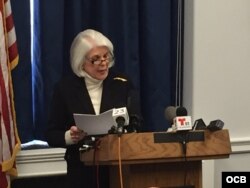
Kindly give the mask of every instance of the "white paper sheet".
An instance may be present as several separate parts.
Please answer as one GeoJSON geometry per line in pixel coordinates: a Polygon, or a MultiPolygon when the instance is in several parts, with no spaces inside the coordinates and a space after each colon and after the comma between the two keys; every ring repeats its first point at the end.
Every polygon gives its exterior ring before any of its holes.
{"type": "Polygon", "coordinates": [[[114,124],[115,126],[116,124],[112,116],[113,110],[114,109],[111,109],[98,115],[84,114],[76,114],[78,113],[73,114],[76,125],[78,127],[83,130],[89,135],[93,135],[108,134],[108,132],[114,124]]]}

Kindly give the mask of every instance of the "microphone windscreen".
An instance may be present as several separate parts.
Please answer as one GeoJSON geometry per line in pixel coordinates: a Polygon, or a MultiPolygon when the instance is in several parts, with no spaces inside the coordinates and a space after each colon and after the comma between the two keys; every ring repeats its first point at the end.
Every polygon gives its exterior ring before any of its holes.
{"type": "Polygon", "coordinates": [[[125,122],[125,118],[121,116],[118,116],[116,119],[117,124],[124,124],[125,122]]]}
{"type": "Polygon", "coordinates": [[[187,109],[184,107],[180,107],[182,106],[178,107],[177,106],[176,112],[176,116],[187,116],[188,112],[187,114],[187,109]]]}
{"type": "Polygon", "coordinates": [[[171,123],[173,123],[173,120],[176,116],[176,107],[172,106],[168,106],[165,110],[164,115],[167,120],[171,123]]]}

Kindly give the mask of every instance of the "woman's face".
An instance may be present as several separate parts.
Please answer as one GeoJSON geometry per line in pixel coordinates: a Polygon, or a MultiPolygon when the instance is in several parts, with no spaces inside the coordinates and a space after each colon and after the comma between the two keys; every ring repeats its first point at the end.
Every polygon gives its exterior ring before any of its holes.
{"type": "Polygon", "coordinates": [[[112,63],[109,61],[113,60],[113,56],[111,54],[109,50],[106,46],[98,46],[93,48],[86,54],[85,61],[82,68],[86,72],[92,77],[98,80],[103,80],[107,77],[109,69],[109,63],[112,63]]]}

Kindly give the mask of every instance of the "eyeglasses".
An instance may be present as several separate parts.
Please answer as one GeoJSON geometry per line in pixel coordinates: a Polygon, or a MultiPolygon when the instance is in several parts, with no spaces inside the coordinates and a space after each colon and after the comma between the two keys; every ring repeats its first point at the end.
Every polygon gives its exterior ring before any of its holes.
{"type": "Polygon", "coordinates": [[[103,62],[105,62],[110,63],[114,61],[114,56],[110,53],[109,53],[105,54],[105,55],[101,57],[99,56],[95,56],[91,58],[86,58],[88,57],[84,58],[91,63],[95,65],[99,65],[103,62]]]}

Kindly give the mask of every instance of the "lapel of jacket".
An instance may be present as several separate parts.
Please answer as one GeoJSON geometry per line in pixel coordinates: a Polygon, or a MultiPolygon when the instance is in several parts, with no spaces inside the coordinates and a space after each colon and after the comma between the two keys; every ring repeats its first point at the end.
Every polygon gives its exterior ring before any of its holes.
{"type": "Polygon", "coordinates": [[[101,103],[100,112],[101,113],[106,111],[109,110],[115,106],[113,106],[112,97],[113,88],[112,85],[112,77],[111,79],[109,75],[103,82],[103,87],[101,103]]]}
{"type": "Polygon", "coordinates": [[[77,81],[76,88],[77,86],[76,93],[77,91],[76,95],[76,99],[74,100],[78,101],[77,104],[78,105],[81,110],[82,108],[81,113],[84,113],[95,114],[94,108],[91,101],[89,94],[87,90],[84,78],[82,78],[78,80],[80,81],[78,83],[77,81]]]}

